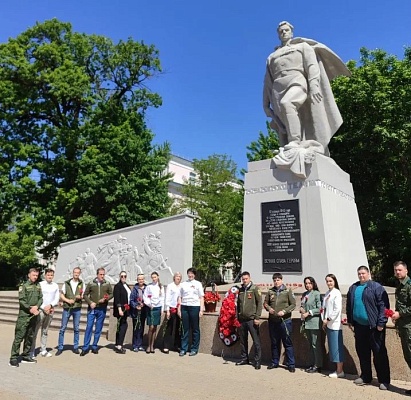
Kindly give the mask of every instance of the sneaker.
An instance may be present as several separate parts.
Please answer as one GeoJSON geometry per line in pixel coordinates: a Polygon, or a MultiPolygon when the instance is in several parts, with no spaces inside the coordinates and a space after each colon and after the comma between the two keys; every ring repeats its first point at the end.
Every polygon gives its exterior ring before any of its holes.
{"type": "Polygon", "coordinates": [[[24,363],[30,364],[34,364],[38,361],[30,357],[25,357],[23,358],[22,358],[21,362],[24,363]]]}
{"type": "Polygon", "coordinates": [[[328,376],[331,378],[341,378],[345,377],[345,376],[344,372],[338,373],[336,371],[334,372],[329,374],[328,376]]]}
{"type": "Polygon", "coordinates": [[[40,353],[42,357],[52,357],[52,353],[51,353],[47,351],[43,351],[40,353]]]}
{"type": "Polygon", "coordinates": [[[32,353],[30,353],[29,356],[30,358],[35,359],[36,359],[36,356],[34,352],[32,353]]]}
{"type": "Polygon", "coordinates": [[[135,347],[134,349],[133,347],[133,352],[138,352],[139,350],[139,349],[135,347]]]}
{"type": "Polygon", "coordinates": [[[363,386],[368,384],[371,382],[366,382],[360,377],[354,380],[354,384],[358,385],[359,386],[363,386]]]}
{"type": "Polygon", "coordinates": [[[389,384],[385,383],[381,383],[379,386],[379,389],[382,390],[388,390],[389,388],[389,384]]]}
{"type": "Polygon", "coordinates": [[[13,359],[9,360],[9,366],[13,367],[14,368],[19,367],[19,364],[17,359],[13,359]]]}
{"type": "Polygon", "coordinates": [[[138,351],[145,351],[144,347],[140,346],[139,348],[138,346],[138,351]]]}

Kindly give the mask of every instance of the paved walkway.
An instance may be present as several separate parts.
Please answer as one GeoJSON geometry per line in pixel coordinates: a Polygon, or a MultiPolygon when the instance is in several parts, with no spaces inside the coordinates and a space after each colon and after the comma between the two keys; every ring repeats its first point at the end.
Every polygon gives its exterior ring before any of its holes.
{"type": "MultiPolygon", "coordinates": [[[[43,358],[39,356],[37,365],[20,364],[20,368],[12,368],[8,366],[9,355],[14,333],[13,325],[0,324],[0,399],[14,400],[31,399],[85,398],[97,400],[123,398],[137,398],[141,400],[156,399],[160,400],[171,399],[196,399],[231,400],[235,397],[259,399],[280,398],[284,400],[323,398],[329,400],[403,399],[408,398],[403,395],[403,389],[411,389],[411,383],[393,382],[392,391],[380,391],[376,385],[360,387],[356,387],[352,381],[355,377],[350,376],[345,379],[332,379],[320,374],[310,375],[298,369],[294,375],[284,369],[268,370],[264,366],[258,371],[249,366],[235,367],[233,360],[225,361],[219,357],[202,354],[192,357],[179,357],[177,353],[163,354],[157,350],[155,354],[135,353],[128,351],[124,356],[114,353],[111,343],[102,338],[99,342],[102,347],[98,355],[90,354],[84,357],[80,357],[67,350],[59,357],[43,358]]],[[[48,343],[54,346],[57,342],[58,331],[50,331],[48,343]]],[[[72,332],[66,333],[68,343],[72,343],[72,332]]]]}

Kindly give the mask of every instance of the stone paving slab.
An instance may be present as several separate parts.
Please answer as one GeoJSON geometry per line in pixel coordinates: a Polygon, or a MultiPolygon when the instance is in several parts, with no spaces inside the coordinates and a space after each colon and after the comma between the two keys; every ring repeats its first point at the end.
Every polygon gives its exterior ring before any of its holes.
{"type": "MultiPolygon", "coordinates": [[[[280,398],[284,400],[323,398],[329,400],[404,399],[403,389],[411,389],[411,383],[400,382],[396,381],[392,383],[392,391],[379,391],[376,381],[372,386],[356,387],[353,383],[354,376],[349,376],[345,379],[332,379],[321,374],[310,375],[299,369],[294,375],[282,368],[268,371],[264,365],[261,370],[256,370],[251,366],[235,366],[234,360],[226,360],[212,355],[200,354],[194,357],[179,357],[177,353],[164,354],[157,350],[155,354],[148,355],[144,352],[134,353],[129,351],[124,355],[116,354],[113,350],[112,344],[102,337],[100,341],[101,348],[98,355],[90,354],[82,358],[67,349],[61,356],[46,358],[39,357],[36,365],[20,364],[20,368],[12,368],[7,365],[14,333],[14,326],[0,323],[0,399],[27,400],[66,398],[110,399],[117,398],[137,398],[142,400],[155,399],[161,400],[170,399],[198,399],[229,400],[240,397],[257,399],[280,398]]],[[[48,343],[52,346],[56,346],[58,331],[50,331],[48,343]]],[[[67,336],[68,344],[72,339],[70,332],[67,336]]],[[[81,334],[80,343],[84,340],[81,334]]]]}

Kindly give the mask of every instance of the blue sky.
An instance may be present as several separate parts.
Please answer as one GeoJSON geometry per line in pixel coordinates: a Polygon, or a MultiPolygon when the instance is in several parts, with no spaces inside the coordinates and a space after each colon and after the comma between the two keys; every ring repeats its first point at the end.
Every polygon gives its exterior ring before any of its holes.
{"type": "Polygon", "coordinates": [[[246,167],[246,146],[257,139],[259,131],[265,132],[265,115],[262,109],[262,86],[266,57],[278,43],[276,28],[279,21],[287,20],[295,26],[294,35],[315,39],[327,45],[345,61],[359,59],[359,49],[364,46],[370,49],[381,48],[402,58],[405,46],[410,45],[411,0],[397,0],[391,3],[383,0],[307,1],[300,0],[279,2],[263,0],[254,1],[236,0],[153,0],[149,1],[131,0],[71,0],[67,1],[47,0],[17,0],[3,5],[0,17],[0,43],[17,35],[34,24],[55,17],[66,22],[71,22],[75,31],[105,35],[116,41],[130,37],[155,45],[159,50],[164,74],[149,83],[149,87],[163,96],[163,106],[148,113],[148,125],[155,134],[155,143],[170,142],[173,153],[189,159],[205,158],[214,153],[230,155],[240,168],[246,167]]]}

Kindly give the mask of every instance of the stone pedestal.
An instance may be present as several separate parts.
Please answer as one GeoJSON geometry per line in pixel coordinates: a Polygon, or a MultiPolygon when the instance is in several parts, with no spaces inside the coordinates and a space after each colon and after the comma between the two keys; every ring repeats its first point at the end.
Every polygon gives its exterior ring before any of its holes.
{"type": "Polygon", "coordinates": [[[326,273],[334,273],[340,284],[350,284],[357,280],[357,266],[368,264],[352,186],[348,175],[330,158],[318,154],[313,164],[307,166],[307,179],[300,179],[288,170],[278,169],[271,159],[249,163],[245,181],[244,224],[242,270],[250,272],[254,283],[270,283],[273,272],[281,272],[288,283],[301,282],[305,276],[313,276],[322,287],[326,273]]]}

